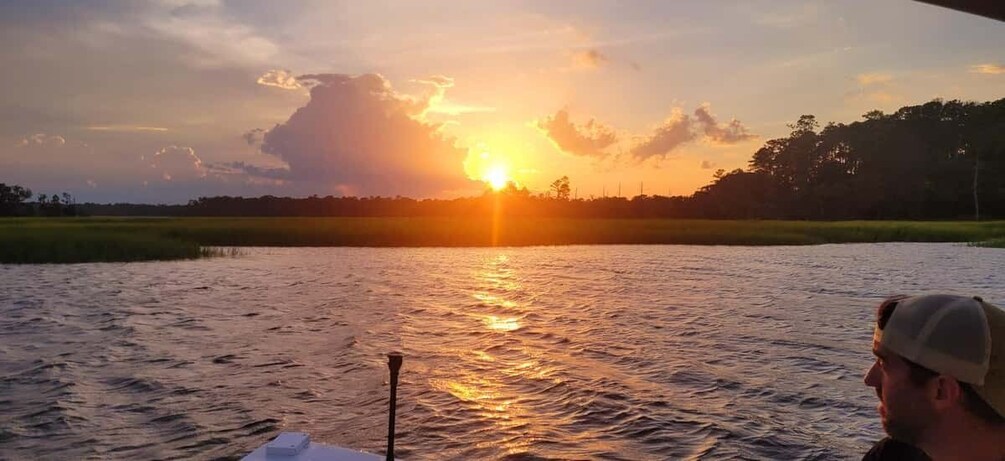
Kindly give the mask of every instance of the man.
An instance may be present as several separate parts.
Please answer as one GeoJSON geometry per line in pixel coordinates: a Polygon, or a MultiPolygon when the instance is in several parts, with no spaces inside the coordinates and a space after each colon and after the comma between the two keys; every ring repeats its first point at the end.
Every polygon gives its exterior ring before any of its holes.
{"type": "Polygon", "coordinates": [[[877,358],[865,377],[865,384],[876,389],[880,402],[878,407],[883,427],[890,437],[878,443],[863,459],[868,460],[899,459],[970,460],[1005,461],[1005,311],[980,299],[949,295],[928,295],[924,296],[890,298],[879,305],[872,349],[877,358]]]}

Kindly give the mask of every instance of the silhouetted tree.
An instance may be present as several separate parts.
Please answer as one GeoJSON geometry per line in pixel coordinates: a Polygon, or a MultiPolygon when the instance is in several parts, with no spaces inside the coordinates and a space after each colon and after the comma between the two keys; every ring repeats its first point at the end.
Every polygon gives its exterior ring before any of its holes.
{"type": "Polygon", "coordinates": [[[15,216],[23,214],[23,209],[24,205],[33,195],[31,190],[18,185],[8,185],[0,182],[0,216],[15,216]]]}
{"type": "Polygon", "coordinates": [[[567,176],[563,176],[553,182],[550,186],[550,191],[554,193],[555,197],[560,200],[568,200],[570,197],[571,190],[569,178],[567,176]]]}

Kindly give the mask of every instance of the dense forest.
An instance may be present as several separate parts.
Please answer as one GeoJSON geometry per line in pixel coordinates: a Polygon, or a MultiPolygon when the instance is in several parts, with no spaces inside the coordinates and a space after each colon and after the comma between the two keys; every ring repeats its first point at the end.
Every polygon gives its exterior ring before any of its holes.
{"type": "Polygon", "coordinates": [[[0,185],[0,215],[59,214],[157,216],[466,216],[490,215],[613,218],[837,219],[984,219],[1005,217],[1005,99],[982,103],[934,100],[921,105],[904,107],[889,115],[873,110],[851,124],[831,123],[821,128],[814,115],[804,115],[792,124],[789,136],[769,140],[752,155],[748,168],[716,172],[713,181],[688,197],[640,196],[625,198],[571,199],[569,178],[559,178],[546,193],[535,194],[512,185],[499,192],[486,192],[483,196],[448,200],[374,197],[202,197],[185,205],[85,204],[67,208],[68,196],[27,203],[32,193],[18,186],[0,185]]]}
{"type": "Polygon", "coordinates": [[[932,101],[923,105],[904,107],[892,114],[875,111],[865,114],[862,121],[846,124],[829,124],[821,130],[814,116],[803,116],[794,124],[788,137],[769,140],[753,156],[748,169],[719,174],[714,182],[694,194],[690,199],[695,207],[714,217],[746,217],[820,219],[937,219],[1005,217],[1005,98],[994,102],[976,103],[932,101]]]}

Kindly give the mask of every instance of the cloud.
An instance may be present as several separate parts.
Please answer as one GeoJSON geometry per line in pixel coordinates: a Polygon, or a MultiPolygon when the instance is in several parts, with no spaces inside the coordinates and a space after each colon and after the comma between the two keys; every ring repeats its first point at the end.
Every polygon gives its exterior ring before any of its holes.
{"type": "Polygon", "coordinates": [[[596,69],[606,64],[609,62],[609,58],[596,49],[589,49],[577,52],[573,56],[573,60],[577,67],[588,69],[596,69]]]}
{"type": "Polygon", "coordinates": [[[711,162],[707,160],[703,160],[700,165],[701,170],[702,169],[711,169],[715,167],[717,165],[713,162],[711,162]]]}
{"type": "Polygon", "coordinates": [[[242,139],[250,146],[257,147],[261,145],[264,140],[265,130],[260,128],[256,128],[246,132],[242,135],[242,139]]]}
{"type": "Polygon", "coordinates": [[[441,75],[434,75],[423,79],[418,79],[414,80],[417,82],[428,84],[441,89],[449,88],[454,86],[454,80],[449,77],[441,75]]]}
{"type": "Polygon", "coordinates": [[[149,30],[154,31],[162,36],[185,44],[201,51],[202,56],[187,56],[191,63],[200,67],[219,68],[235,64],[242,65],[258,65],[275,60],[280,50],[279,46],[249,25],[235,21],[225,10],[224,6],[217,1],[193,7],[174,7],[167,5],[172,10],[166,15],[162,14],[148,17],[143,25],[149,30]]]}
{"type": "Polygon", "coordinates": [[[454,86],[454,79],[440,75],[434,75],[423,79],[412,80],[412,82],[422,84],[431,87],[431,91],[427,92],[424,96],[420,98],[419,104],[425,104],[425,108],[422,112],[423,116],[432,113],[450,115],[458,115],[470,113],[475,113],[494,112],[496,109],[492,107],[472,106],[456,103],[446,99],[446,90],[454,86]]]}
{"type": "MultiPolygon", "coordinates": [[[[310,74],[297,77],[301,83],[310,86],[310,100],[285,121],[264,133],[261,151],[284,161],[288,169],[266,169],[244,164],[229,165],[252,175],[283,180],[308,190],[320,193],[335,191],[360,195],[372,194],[391,195],[437,195],[444,191],[471,187],[473,183],[464,176],[462,165],[466,152],[455,146],[454,140],[443,135],[439,130],[440,125],[425,122],[420,119],[433,98],[429,96],[416,98],[396,93],[385,78],[377,74],[353,76],[338,74],[310,74]]],[[[448,87],[447,79],[434,78],[426,80],[439,89],[448,87]]]]}
{"type": "Polygon", "coordinates": [[[992,75],[1005,74],[1005,65],[994,64],[990,63],[985,63],[971,66],[970,72],[975,73],[992,75]]]}
{"type": "Polygon", "coordinates": [[[30,135],[23,138],[16,144],[18,147],[37,146],[57,147],[66,144],[66,140],[62,136],[56,135],[50,135],[43,133],[35,133],[37,134],[30,135]]]}
{"type": "Polygon", "coordinates": [[[446,90],[454,86],[454,81],[452,78],[440,75],[434,75],[423,79],[414,80],[414,82],[426,85],[433,88],[423,97],[419,99],[418,104],[426,106],[421,111],[421,116],[425,116],[428,112],[435,111],[436,108],[444,103],[446,90]]]}
{"type": "Polygon", "coordinates": [[[90,126],[86,127],[87,130],[94,131],[123,132],[164,132],[169,131],[168,128],[161,127],[145,126],[123,125],[102,125],[98,126],[90,126]]]}
{"type": "MultiPolygon", "coordinates": [[[[636,136],[633,144],[627,152],[637,161],[645,161],[651,158],[664,158],[682,145],[700,139],[719,144],[733,144],[756,138],[739,120],[733,119],[727,123],[721,125],[711,112],[709,104],[705,103],[696,109],[693,117],[684,113],[681,108],[673,108],[669,117],[655,127],[652,133],[642,136],[636,136]]],[[[614,130],[592,119],[583,125],[572,124],[567,109],[562,109],[552,116],[538,121],[535,126],[551,140],[558,149],[575,155],[594,157],[605,157],[609,154],[608,149],[620,140],[614,130]]]]}
{"type": "Polygon", "coordinates": [[[605,149],[617,142],[617,136],[611,129],[592,119],[583,125],[577,126],[570,121],[569,114],[566,109],[561,109],[554,115],[537,122],[536,126],[541,131],[553,142],[558,149],[574,155],[596,157],[606,157],[605,149]]]}
{"type": "Polygon", "coordinates": [[[294,90],[303,88],[303,85],[298,81],[296,77],[287,70],[270,70],[258,78],[256,82],[261,85],[279,88],[287,90],[294,90]]]}
{"type": "Polygon", "coordinates": [[[283,182],[291,177],[289,168],[275,168],[263,167],[251,164],[241,161],[205,165],[207,170],[217,174],[225,175],[240,174],[245,174],[253,177],[278,181],[283,182]]]}
{"type": "Polygon", "coordinates": [[[859,85],[863,87],[881,85],[887,84],[893,81],[893,76],[885,73],[864,73],[856,76],[856,80],[859,85]]]}
{"type": "Polygon", "coordinates": [[[860,74],[855,77],[857,88],[846,95],[849,99],[856,100],[865,101],[871,104],[891,105],[901,100],[901,96],[895,91],[894,87],[895,79],[891,74],[878,72],[860,74]]]}
{"type": "MultiPolygon", "coordinates": [[[[171,145],[163,148],[154,153],[148,162],[149,167],[164,181],[188,181],[205,177],[206,170],[201,159],[195,154],[194,149],[190,147],[171,145]]],[[[142,156],[141,159],[147,160],[142,156]]]]}
{"type": "Polygon", "coordinates": [[[668,154],[681,145],[694,140],[697,136],[693,129],[693,121],[688,115],[684,114],[680,108],[674,108],[670,116],[656,128],[652,134],[644,138],[633,146],[629,153],[641,162],[650,158],[665,158],[668,154]]]}
{"type": "Polygon", "coordinates": [[[712,142],[722,144],[732,144],[756,138],[757,136],[749,133],[748,129],[735,119],[724,125],[719,125],[710,111],[710,106],[706,103],[697,108],[694,113],[696,121],[702,128],[707,140],[712,142]]]}

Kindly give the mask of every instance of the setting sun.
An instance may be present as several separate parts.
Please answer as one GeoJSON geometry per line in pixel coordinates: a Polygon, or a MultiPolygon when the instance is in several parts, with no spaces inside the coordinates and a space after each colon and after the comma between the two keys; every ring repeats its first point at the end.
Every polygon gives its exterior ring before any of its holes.
{"type": "Polygon", "coordinates": [[[505,167],[498,165],[492,167],[484,174],[483,179],[494,190],[498,191],[503,189],[510,180],[505,167]]]}

